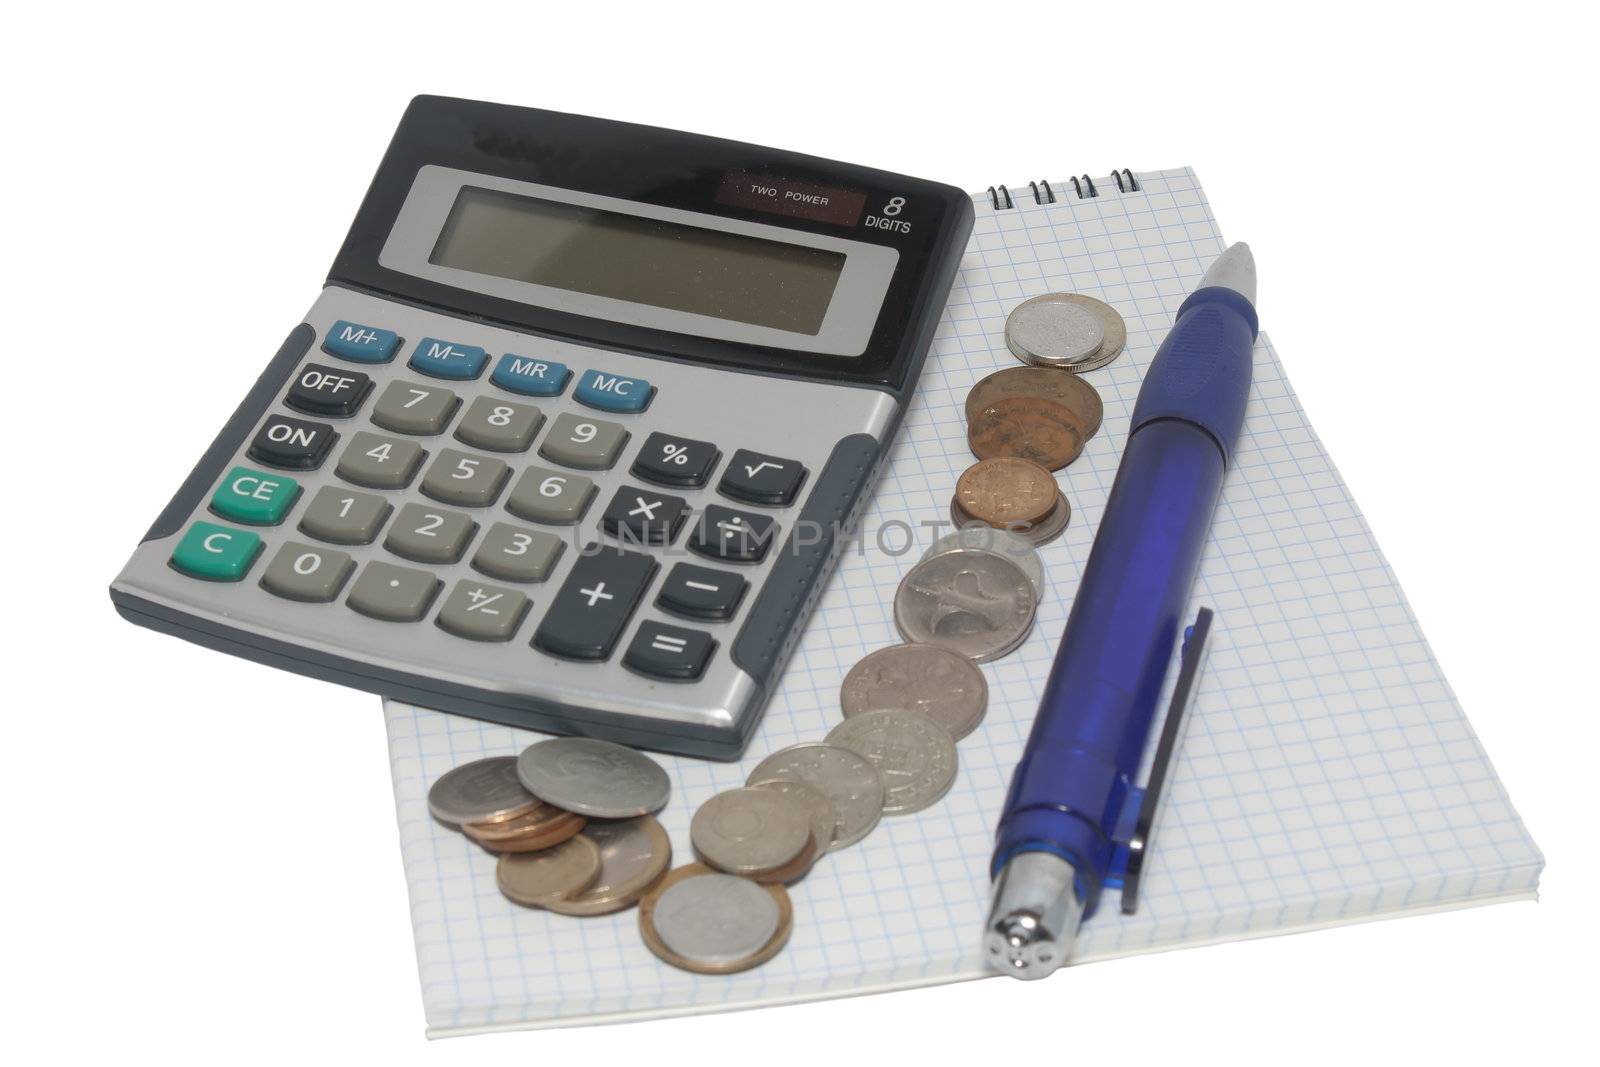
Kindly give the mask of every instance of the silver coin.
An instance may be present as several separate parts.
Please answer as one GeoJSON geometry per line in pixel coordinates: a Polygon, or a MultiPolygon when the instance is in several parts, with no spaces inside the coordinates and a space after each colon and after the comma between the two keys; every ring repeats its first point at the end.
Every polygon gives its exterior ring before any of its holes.
{"type": "Polygon", "coordinates": [[[876,767],[885,784],[884,815],[908,814],[925,809],[943,797],[954,781],[957,771],[957,750],[951,735],[939,724],[917,713],[908,711],[874,711],[846,719],[827,735],[827,742],[859,753],[876,767]]]}
{"type": "Polygon", "coordinates": [[[837,819],[833,803],[818,789],[802,780],[778,778],[752,784],[752,788],[775,791],[788,797],[804,809],[810,820],[813,837],[822,851],[826,851],[833,840],[837,819]]]}
{"type": "Polygon", "coordinates": [[[813,786],[826,796],[834,808],[836,819],[829,851],[838,851],[860,841],[877,823],[883,810],[884,788],[880,775],[870,762],[853,751],[824,743],[806,743],[789,747],[767,757],[749,775],[746,785],[758,786],[774,779],[794,779],[813,786]]]}
{"type": "Polygon", "coordinates": [[[935,540],[923,556],[923,560],[952,550],[971,549],[999,555],[1016,564],[1028,577],[1037,595],[1042,596],[1045,585],[1045,572],[1043,563],[1030,540],[1021,534],[989,526],[976,520],[958,523],[956,531],[935,540]]]}
{"type": "Polygon", "coordinates": [[[707,864],[729,873],[740,875],[760,875],[777,869],[794,860],[810,846],[811,824],[808,812],[794,799],[777,792],[744,787],[717,794],[701,805],[692,818],[690,832],[692,846],[707,864]]]}
{"type": "Polygon", "coordinates": [[[692,962],[709,966],[729,965],[756,955],[778,933],[781,921],[779,905],[767,890],[744,878],[723,874],[709,873],[688,877],[667,888],[655,902],[652,918],[656,934],[672,952],[692,962]]]}
{"type": "Polygon", "coordinates": [[[435,781],[428,794],[429,811],[439,820],[453,824],[500,821],[531,809],[538,802],[518,780],[516,757],[505,756],[481,759],[453,768],[435,781]]]}
{"type": "Polygon", "coordinates": [[[627,747],[603,740],[575,738],[554,738],[529,746],[517,759],[517,774],[523,786],[538,798],[563,809],[596,818],[628,818],[655,812],[665,806],[670,794],[670,780],[664,769],[650,758],[627,747]]]}
{"type": "Polygon", "coordinates": [[[963,549],[940,554],[919,562],[903,579],[895,595],[894,610],[897,626],[908,642],[932,644],[950,649],[977,662],[987,662],[1007,654],[1021,644],[1033,626],[1037,596],[1027,575],[1013,562],[992,553],[963,549]]]}
{"type": "Polygon", "coordinates": [[[922,715],[941,725],[956,741],[970,734],[981,722],[987,709],[988,689],[984,673],[967,658],[945,648],[924,644],[905,644],[880,649],[863,658],[845,675],[840,694],[841,711],[846,718],[882,710],[905,711],[922,715]]]}
{"type": "Polygon", "coordinates": [[[1108,304],[1082,294],[1058,293],[1035,297],[1020,304],[1008,315],[1005,330],[1007,346],[1016,358],[1027,364],[1060,367],[1079,373],[1103,367],[1113,361],[1126,343],[1126,327],[1121,315],[1108,304]]]}

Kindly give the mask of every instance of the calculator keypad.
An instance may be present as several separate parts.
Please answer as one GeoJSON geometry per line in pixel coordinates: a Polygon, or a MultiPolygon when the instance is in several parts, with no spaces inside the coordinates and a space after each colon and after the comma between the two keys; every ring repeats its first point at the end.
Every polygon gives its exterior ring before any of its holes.
{"type": "Polygon", "coordinates": [[[460,402],[456,393],[447,388],[398,379],[391,382],[379,397],[371,416],[372,421],[380,427],[398,433],[419,436],[435,435],[442,432],[454,414],[460,402]]]}
{"type": "Polygon", "coordinates": [[[605,470],[614,465],[629,436],[628,432],[622,425],[612,422],[588,418],[572,413],[562,413],[556,417],[540,449],[540,456],[569,467],[592,470],[605,470]]]}
{"type": "Polygon", "coordinates": [[[470,507],[487,507],[497,500],[510,474],[510,467],[499,459],[473,455],[454,449],[441,450],[430,465],[421,485],[421,492],[441,502],[470,507]]]}
{"type": "Polygon", "coordinates": [[[324,603],[333,601],[342,589],[355,565],[349,554],[333,549],[316,547],[288,540],[282,544],[262,574],[261,584],[267,591],[284,598],[298,601],[324,603]]]}
{"type": "Polygon", "coordinates": [[[368,488],[394,490],[403,489],[411,483],[425,455],[423,448],[415,442],[387,437],[365,431],[354,433],[342,454],[336,470],[337,475],[346,481],[368,488]]]}
{"type": "Polygon", "coordinates": [[[415,562],[442,564],[455,562],[461,558],[468,543],[476,530],[476,523],[465,514],[415,503],[403,505],[390,527],[384,542],[384,547],[396,555],[415,562]]]}
{"type": "Polygon", "coordinates": [[[333,427],[324,423],[314,422],[283,416],[271,416],[257,433],[249,449],[249,455],[259,462],[276,467],[299,470],[312,470],[320,467],[337,437],[333,427]]]}
{"type": "Polygon", "coordinates": [[[355,545],[371,544],[393,508],[384,497],[335,486],[324,486],[316,493],[300,519],[299,528],[303,533],[322,541],[336,544],[355,545]]]}
{"type": "Polygon", "coordinates": [[[511,453],[527,451],[544,418],[538,409],[529,405],[510,402],[489,396],[480,396],[474,400],[454,431],[456,438],[466,444],[486,450],[511,453]]]}

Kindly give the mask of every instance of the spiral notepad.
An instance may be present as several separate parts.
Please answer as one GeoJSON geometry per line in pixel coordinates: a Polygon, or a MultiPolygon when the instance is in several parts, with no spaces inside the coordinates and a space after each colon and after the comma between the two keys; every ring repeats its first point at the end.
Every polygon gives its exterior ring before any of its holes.
{"type": "MultiPolygon", "coordinates": [[[[698,1012],[885,990],[982,976],[978,936],[986,909],[991,835],[1111,484],[1141,378],[1180,304],[1224,244],[1195,176],[1189,169],[994,187],[977,197],[978,221],[916,398],[862,528],[911,530],[911,538],[857,541],[841,560],[743,761],[731,765],[659,756],[673,778],[673,800],[660,818],[685,863],[691,813],[715,792],[738,786],[759,759],[788,744],[821,739],[838,720],[837,690],[845,672],[865,653],[898,641],[890,605],[895,588],[946,518],[957,475],[969,464],[962,402],[976,380],[1014,362],[1003,342],[1005,314],[1024,298],[1055,290],[1088,293],[1117,307],[1129,326],[1126,352],[1108,367],[1086,375],[1105,399],[1105,426],[1059,479],[1076,512],[1065,536],[1041,550],[1049,578],[1030,640],[1012,656],[986,666],[991,704],[984,725],[960,743],[960,776],[943,802],[913,816],[886,819],[863,843],[826,857],[792,890],[795,927],[786,951],[760,969],[726,978],[691,975],[660,964],[639,939],[634,911],[582,920],[516,907],[497,892],[493,857],[427,815],[426,788],[447,769],[478,756],[516,753],[539,736],[392,702],[385,704],[399,823],[429,1033],[434,1035],[698,1012]]],[[[1153,950],[1533,895],[1543,862],[1471,730],[1363,518],[1303,413],[1266,334],[1258,340],[1250,409],[1193,598],[1217,612],[1208,663],[1174,767],[1136,915],[1103,907],[1081,934],[1076,963],[1153,950]]]]}

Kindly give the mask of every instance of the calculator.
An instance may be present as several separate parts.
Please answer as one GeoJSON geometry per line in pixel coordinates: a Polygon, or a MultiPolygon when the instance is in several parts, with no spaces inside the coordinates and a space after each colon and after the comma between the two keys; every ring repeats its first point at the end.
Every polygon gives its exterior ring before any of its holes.
{"type": "Polygon", "coordinates": [[[436,709],[543,731],[601,737],[649,749],[731,760],[741,753],[861,512],[914,389],[973,223],[972,199],[950,186],[766,148],[645,126],[465,100],[419,96],[407,109],[321,291],[110,586],[115,608],[130,621],[225,652],[436,709]]]}

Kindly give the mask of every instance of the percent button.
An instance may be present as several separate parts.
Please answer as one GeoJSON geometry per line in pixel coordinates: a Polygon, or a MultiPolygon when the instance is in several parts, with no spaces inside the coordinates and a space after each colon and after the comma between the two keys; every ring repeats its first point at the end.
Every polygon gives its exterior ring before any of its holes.
{"type": "Polygon", "coordinates": [[[714,444],[655,432],[646,438],[630,470],[636,477],[655,484],[679,487],[701,487],[707,483],[720,458],[720,452],[714,444]]]}

